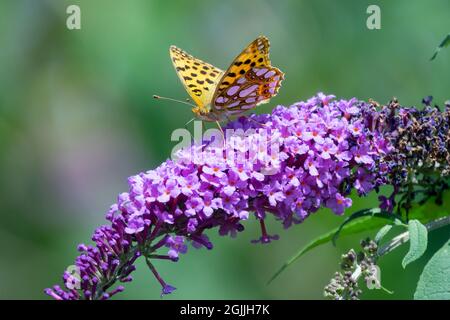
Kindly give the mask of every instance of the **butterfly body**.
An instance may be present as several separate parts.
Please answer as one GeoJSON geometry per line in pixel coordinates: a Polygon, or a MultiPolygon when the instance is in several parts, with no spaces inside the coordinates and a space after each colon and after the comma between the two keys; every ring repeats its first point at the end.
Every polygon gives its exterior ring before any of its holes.
{"type": "Polygon", "coordinates": [[[271,66],[269,58],[269,40],[265,37],[261,36],[248,45],[234,60],[227,70],[223,71],[210,64],[196,58],[175,46],[170,46],[170,55],[178,76],[194,102],[196,106],[191,110],[200,119],[206,121],[223,121],[231,116],[241,114],[263,103],[267,103],[277,93],[284,75],[279,69],[271,66]]]}

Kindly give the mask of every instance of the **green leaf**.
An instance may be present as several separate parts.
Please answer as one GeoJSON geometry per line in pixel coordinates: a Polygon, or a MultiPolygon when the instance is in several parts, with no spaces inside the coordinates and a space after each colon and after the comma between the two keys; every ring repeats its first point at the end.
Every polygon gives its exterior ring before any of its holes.
{"type": "Polygon", "coordinates": [[[422,256],[426,250],[428,241],[428,236],[427,228],[417,220],[410,220],[408,226],[410,247],[408,252],[403,259],[402,264],[403,268],[406,268],[407,265],[416,260],[422,256]]]}
{"type": "Polygon", "coordinates": [[[392,229],[393,225],[388,225],[390,224],[386,225],[379,230],[374,239],[374,240],[377,244],[380,243],[380,242],[388,232],[392,229]]]}
{"type": "Polygon", "coordinates": [[[268,282],[269,285],[272,281],[276,278],[289,266],[302,256],[307,252],[318,246],[331,241],[334,235],[340,230],[341,236],[352,235],[364,231],[373,230],[382,227],[385,223],[385,219],[377,217],[366,216],[359,219],[348,222],[345,226],[341,226],[330,231],[318,237],[310,242],[302,248],[293,256],[283,264],[281,268],[274,274],[268,282]]]}
{"type": "Polygon", "coordinates": [[[359,219],[363,217],[369,216],[374,217],[378,217],[391,220],[396,220],[394,219],[402,220],[402,218],[398,215],[384,211],[383,211],[379,208],[372,208],[370,209],[365,209],[358,211],[347,217],[337,230],[332,239],[333,245],[336,245],[337,238],[338,238],[342,230],[347,224],[356,219],[359,219]]]}
{"type": "Polygon", "coordinates": [[[435,50],[434,54],[433,55],[430,60],[434,60],[441,49],[450,45],[450,35],[449,33],[435,50]]]}
{"type": "Polygon", "coordinates": [[[407,227],[407,224],[403,223],[402,221],[398,219],[394,219],[394,225],[398,226],[407,227]]]}
{"type": "Polygon", "coordinates": [[[414,295],[414,299],[421,300],[450,300],[450,279],[449,275],[450,267],[450,239],[443,247],[439,249],[427,263],[421,275],[414,295]]]}

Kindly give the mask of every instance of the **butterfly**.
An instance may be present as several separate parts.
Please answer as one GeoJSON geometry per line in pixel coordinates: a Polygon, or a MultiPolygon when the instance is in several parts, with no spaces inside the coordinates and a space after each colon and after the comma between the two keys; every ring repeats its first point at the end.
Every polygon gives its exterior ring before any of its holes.
{"type": "Polygon", "coordinates": [[[279,69],[272,66],[269,57],[270,42],[266,37],[260,36],[248,45],[233,61],[225,72],[212,65],[194,57],[176,46],[170,46],[170,56],[179,78],[195,104],[192,109],[193,113],[200,119],[206,121],[223,121],[231,116],[241,114],[261,104],[269,102],[272,97],[276,95],[281,85],[284,75],[279,69]]]}

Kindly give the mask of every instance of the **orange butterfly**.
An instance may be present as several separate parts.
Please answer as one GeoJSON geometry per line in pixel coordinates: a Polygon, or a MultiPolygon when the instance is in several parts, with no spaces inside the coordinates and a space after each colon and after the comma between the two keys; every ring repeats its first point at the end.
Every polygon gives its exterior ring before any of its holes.
{"type": "Polygon", "coordinates": [[[195,103],[192,110],[197,117],[206,121],[222,121],[233,115],[239,115],[263,103],[267,103],[278,91],[285,74],[277,68],[271,66],[269,58],[269,42],[266,37],[260,36],[247,46],[234,60],[226,72],[219,69],[210,64],[196,58],[175,46],[170,46],[170,56],[177,73],[186,90],[195,103]]]}

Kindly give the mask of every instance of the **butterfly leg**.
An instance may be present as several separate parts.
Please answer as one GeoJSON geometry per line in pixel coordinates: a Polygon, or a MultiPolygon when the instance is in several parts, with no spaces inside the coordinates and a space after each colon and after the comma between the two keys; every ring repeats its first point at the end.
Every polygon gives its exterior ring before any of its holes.
{"type": "Polygon", "coordinates": [[[263,123],[261,123],[255,120],[251,117],[250,116],[246,118],[253,122],[263,127],[267,127],[267,125],[263,123]]]}
{"type": "Polygon", "coordinates": [[[195,117],[189,120],[189,121],[185,123],[184,127],[185,127],[186,130],[187,128],[187,127],[190,123],[196,119],[195,117]]]}
{"type": "Polygon", "coordinates": [[[223,144],[225,145],[225,137],[224,132],[221,126],[219,121],[215,120],[217,121],[215,121],[221,133],[222,137],[223,144]]]}

